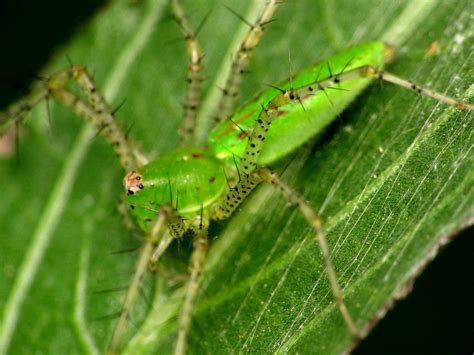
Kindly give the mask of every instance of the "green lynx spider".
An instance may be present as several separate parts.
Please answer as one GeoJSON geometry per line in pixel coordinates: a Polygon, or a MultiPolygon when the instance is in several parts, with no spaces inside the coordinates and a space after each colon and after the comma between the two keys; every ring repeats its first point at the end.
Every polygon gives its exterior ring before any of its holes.
{"type": "MultiPolygon", "coordinates": [[[[53,96],[56,95],[56,98],[60,100],[67,101],[70,99],[76,100],[74,97],[68,97],[66,92],[62,88],[62,81],[69,75],[75,75],[78,83],[84,87],[86,93],[91,92],[92,93],[96,91],[95,86],[89,79],[81,67],[75,67],[52,76],[48,84],[50,89],[53,91],[53,96]]],[[[197,69],[190,72],[189,77],[195,79],[190,81],[191,83],[188,97],[192,97],[188,101],[187,109],[185,113],[185,118],[183,126],[183,141],[187,142],[191,140],[190,136],[187,132],[188,127],[194,126],[188,122],[192,122],[193,112],[192,106],[197,106],[197,104],[193,104],[193,100],[196,100],[196,92],[198,92],[195,86],[200,80],[199,76],[201,72],[200,64],[199,60],[201,56],[198,49],[194,49],[190,50],[191,45],[196,42],[189,40],[188,43],[192,43],[188,47],[191,53],[189,57],[199,59],[193,64],[197,69]]],[[[136,148],[132,147],[127,143],[115,145],[116,152],[119,156],[123,166],[127,170],[136,169],[136,166],[143,164],[144,159],[142,154],[140,154],[136,148]],[[135,160],[138,162],[131,162],[135,160]]],[[[304,202],[293,192],[274,175],[269,174],[269,172],[261,169],[255,177],[257,179],[262,179],[268,182],[272,182],[280,186],[284,191],[291,202],[295,202],[303,209],[307,211],[307,215],[314,214],[304,202]]],[[[368,75],[377,75],[377,72],[372,72],[370,68],[366,68],[367,72],[363,70],[357,70],[352,73],[348,65],[344,70],[339,70],[334,67],[332,69],[334,72],[335,76],[326,81],[320,78],[326,78],[327,74],[315,74],[321,75],[319,80],[321,85],[327,84],[331,87],[335,86],[334,80],[341,81],[347,80],[347,76],[353,75],[355,72],[357,77],[359,77],[361,72],[368,75]],[[342,71],[343,73],[339,75],[342,71]]],[[[180,221],[173,215],[172,210],[165,208],[164,211],[156,221],[157,222],[147,222],[147,218],[151,218],[148,216],[139,217],[139,224],[141,224],[145,230],[150,230],[150,227],[145,226],[146,223],[151,223],[156,227],[151,229],[150,236],[155,236],[160,233],[158,231],[154,232],[153,229],[161,229],[157,227],[162,225],[164,216],[168,219],[168,223],[173,220],[175,225],[178,229],[180,226],[180,221]]],[[[298,101],[298,96],[302,97],[308,94],[311,90],[306,85],[300,94],[298,90],[299,86],[296,76],[293,80],[293,93],[291,90],[277,97],[280,99],[292,93],[298,103],[296,108],[309,110],[308,106],[305,100],[298,101]]],[[[178,352],[184,351],[185,341],[185,336],[190,320],[190,311],[182,315],[182,331],[178,343],[178,352]]],[[[465,108],[472,109],[472,106],[465,105],[457,101],[453,101],[445,96],[430,92],[417,86],[412,88],[417,91],[425,91],[421,93],[430,95],[442,101],[465,108]]],[[[105,138],[115,142],[125,142],[126,139],[118,133],[108,132],[104,128],[103,120],[98,123],[96,122],[105,138]]],[[[143,196],[143,194],[139,193],[141,181],[136,184],[132,180],[142,176],[139,174],[132,174],[128,176],[132,178],[126,182],[128,189],[135,193],[132,198],[143,196]]],[[[91,94],[89,97],[92,107],[95,111],[100,110],[107,111],[107,108],[98,94],[97,95],[91,94]],[[95,102],[98,106],[94,106],[95,102]]],[[[87,110],[86,106],[84,106],[73,104],[76,110],[81,111],[81,116],[88,116],[94,120],[100,119],[99,115],[87,110]]],[[[243,182],[251,184],[251,179],[246,180],[245,175],[252,176],[252,171],[244,165],[242,164],[238,171],[245,177],[241,178],[243,182]]],[[[192,32],[181,14],[177,16],[181,19],[181,24],[187,35],[188,39],[192,39],[193,37],[192,32]]],[[[357,333],[351,321],[349,315],[342,307],[342,312],[345,316],[350,328],[352,329],[353,333],[357,333]]],[[[384,79],[394,81],[406,86],[412,86],[389,75],[385,75],[384,79]]],[[[41,96],[32,96],[29,101],[32,105],[36,104],[36,100],[40,101],[44,97],[40,95],[41,96]]],[[[201,234],[200,240],[198,237],[196,244],[204,248],[204,238],[201,234]]],[[[339,294],[338,287],[334,282],[334,272],[328,274],[333,275],[333,283],[334,293],[339,294]]],[[[187,303],[184,304],[188,306],[183,308],[191,310],[192,302],[192,297],[190,296],[187,303]]],[[[183,202],[183,192],[180,195],[180,208],[186,207],[186,202],[183,202]]],[[[201,152],[186,152],[185,156],[191,156],[195,153],[196,158],[201,158],[197,156],[202,153],[201,152]]],[[[142,260],[148,260],[146,249],[146,246],[142,254],[142,260]]],[[[195,272],[199,272],[200,268],[196,266],[201,263],[199,261],[195,261],[196,264],[193,269],[195,272]]],[[[344,65],[348,64],[352,56],[350,55],[343,61],[344,65]]],[[[228,92],[233,88],[237,88],[237,84],[231,84],[229,89],[225,90],[228,92]]],[[[8,116],[15,116],[15,105],[8,116]]],[[[343,307],[342,298],[336,296],[339,301],[340,306],[343,307]]],[[[306,216],[311,220],[319,220],[314,216],[306,216]]],[[[168,243],[170,240],[163,237],[162,243],[168,243]]],[[[137,272],[137,278],[145,269],[141,268],[142,272],[137,272]]],[[[232,107],[230,103],[225,103],[224,106],[232,107]]],[[[148,249],[151,249],[151,243],[147,243],[148,249]]],[[[126,312],[123,312],[123,319],[126,319],[126,312]]],[[[225,108],[221,108],[219,112],[225,112],[225,108]]],[[[230,169],[234,167],[233,162],[230,163],[230,169]]],[[[380,67],[381,63],[376,62],[376,66],[380,67]]],[[[264,23],[268,20],[262,20],[258,23],[264,23]]],[[[378,51],[374,50],[370,49],[370,52],[374,53],[378,51]]],[[[317,234],[322,237],[322,230],[317,234]]],[[[260,134],[264,134],[262,132],[256,133],[256,137],[260,134]]],[[[319,222],[316,223],[316,228],[319,228],[319,222]]],[[[222,155],[225,155],[226,150],[221,152],[222,155]]],[[[174,10],[179,14],[179,8],[174,10]]],[[[119,326],[118,329],[124,329],[123,326],[119,326]]],[[[280,89],[283,88],[283,85],[278,85],[280,89]]],[[[238,70],[236,71],[240,71],[241,67],[237,66],[238,70]]],[[[233,112],[231,108],[228,108],[229,112],[233,112]]],[[[249,150],[250,155],[255,152],[249,150]]],[[[285,154],[281,152],[279,156],[283,156],[285,154]]],[[[169,183],[167,183],[167,188],[169,191],[169,183]]],[[[274,96],[277,91],[274,91],[272,96],[274,96]]],[[[152,211],[154,215],[158,211],[152,211]]],[[[184,211],[179,213],[185,215],[184,211]]],[[[143,170],[138,169],[142,174],[143,170]]],[[[354,88],[352,92],[357,92],[354,88]]],[[[238,126],[242,129],[242,124],[238,126]]],[[[241,153],[236,155],[241,157],[241,153]]],[[[250,163],[255,163],[252,159],[250,163]]],[[[329,262],[328,257],[325,262],[329,262]]],[[[115,343],[111,348],[115,348],[115,343]]],[[[227,217],[224,212],[224,216],[220,217],[227,217]]],[[[268,158],[270,163],[272,159],[268,158]]],[[[217,217],[219,213],[215,212],[217,217]]],[[[137,287],[133,287],[132,289],[137,289],[137,287]]],[[[178,6],[176,2],[174,6],[178,6]]],[[[369,63],[374,64],[370,60],[369,63]]],[[[322,68],[320,72],[324,72],[322,68]]],[[[276,106],[280,107],[280,103],[276,106]]],[[[222,117],[226,117],[226,115],[222,115],[222,117]]],[[[244,138],[248,134],[245,133],[244,138]]],[[[235,176],[231,176],[231,178],[235,178],[235,176]]],[[[170,185],[174,186],[174,182],[170,185]]],[[[299,141],[298,145],[302,143],[299,141]]],[[[360,47],[356,50],[359,51],[360,47]]],[[[349,52],[345,52],[347,55],[349,52]]],[[[341,85],[345,85],[342,82],[341,85]]],[[[71,104],[74,101],[70,101],[71,104]]],[[[266,164],[262,164],[264,167],[266,164]]],[[[144,191],[146,191],[146,185],[144,191]]],[[[269,6],[274,6],[274,4],[269,6]]],[[[134,298],[130,296],[129,298],[134,298]]]]}

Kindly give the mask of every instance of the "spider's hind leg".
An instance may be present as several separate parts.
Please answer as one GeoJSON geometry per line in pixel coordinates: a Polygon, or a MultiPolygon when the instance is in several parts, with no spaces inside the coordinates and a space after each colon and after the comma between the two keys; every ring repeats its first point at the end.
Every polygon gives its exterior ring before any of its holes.
{"type": "Polygon", "coordinates": [[[385,72],[376,68],[372,66],[367,66],[362,68],[361,69],[361,76],[369,77],[371,76],[377,79],[382,81],[386,81],[406,89],[411,90],[415,92],[420,95],[426,96],[445,104],[455,107],[459,109],[474,111],[474,105],[443,94],[439,92],[429,89],[421,85],[416,84],[410,81],[390,73],[385,72]]]}
{"type": "Polygon", "coordinates": [[[323,226],[323,222],[319,214],[293,189],[284,183],[276,173],[266,169],[258,169],[253,173],[263,181],[273,186],[281,192],[289,203],[296,206],[313,230],[321,252],[325,268],[336,304],[346,324],[348,329],[355,338],[362,338],[362,333],[357,327],[348,310],[345,302],[343,298],[343,293],[338,281],[336,272],[333,263],[331,259],[329,247],[323,226]]]}
{"type": "Polygon", "coordinates": [[[255,169],[255,165],[252,165],[252,169],[248,169],[249,174],[242,177],[235,187],[229,190],[226,197],[222,203],[218,205],[214,211],[214,217],[217,219],[224,219],[230,216],[247,196],[259,183],[264,182],[268,183],[280,190],[289,203],[296,206],[313,229],[322,254],[325,268],[337,306],[351,334],[356,338],[360,338],[361,334],[351,316],[344,301],[342,290],[338,283],[336,271],[331,260],[329,249],[321,218],[301,196],[294,190],[281,181],[277,174],[267,169],[255,169]]]}

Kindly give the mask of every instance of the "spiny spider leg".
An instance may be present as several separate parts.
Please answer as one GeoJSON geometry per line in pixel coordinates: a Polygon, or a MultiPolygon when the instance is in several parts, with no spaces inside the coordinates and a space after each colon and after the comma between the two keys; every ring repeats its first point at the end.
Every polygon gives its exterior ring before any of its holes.
{"type": "Polygon", "coordinates": [[[394,84],[404,88],[412,90],[419,94],[432,98],[438,101],[449,105],[454,106],[460,109],[470,110],[474,110],[474,105],[453,98],[435,91],[429,89],[405,79],[399,77],[390,73],[382,71],[375,67],[371,66],[361,68],[361,76],[372,76],[377,79],[386,81],[394,84]]]}
{"type": "Polygon", "coordinates": [[[196,121],[197,113],[199,109],[201,101],[201,84],[203,80],[203,56],[201,47],[195,33],[191,27],[179,0],[172,0],[171,4],[176,20],[180,26],[184,35],[188,57],[188,70],[187,79],[186,98],[184,108],[182,121],[179,132],[181,138],[180,142],[181,146],[186,146],[194,143],[194,132],[196,125],[196,121]]]}
{"type": "Polygon", "coordinates": [[[169,233],[167,223],[174,212],[170,206],[164,204],[161,208],[156,219],[153,224],[149,234],[145,237],[145,241],[141,249],[137,264],[131,281],[129,285],[124,299],[119,318],[116,324],[110,341],[108,347],[107,353],[112,354],[117,352],[127,328],[129,315],[132,308],[139,293],[140,286],[143,278],[148,269],[151,258],[156,245],[159,241],[169,239],[169,233]]]}
{"type": "Polygon", "coordinates": [[[230,70],[227,75],[226,83],[224,87],[214,115],[214,119],[215,125],[228,117],[233,111],[235,103],[239,90],[243,74],[250,63],[253,51],[258,45],[264,34],[266,25],[270,22],[277,5],[282,2],[280,0],[270,0],[255,23],[246,34],[243,39],[238,50],[233,59],[230,70]]]}
{"type": "Polygon", "coordinates": [[[208,249],[208,219],[204,220],[201,218],[198,226],[194,229],[195,235],[193,243],[193,250],[190,261],[190,277],[186,287],[184,303],[181,308],[178,321],[178,336],[175,349],[175,355],[181,355],[185,354],[187,346],[187,338],[189,331],[195,301],[200,282],[200,277],[203,270],[208,249]]]}
{"type": "MultiPolygon", "coordinates": [[[[202,52],[194,32],[193,32],[178,0],[172,0],[172,7],[177,20],[183,31],[187,45],[187,51],[189,58],[187,97],[186,105],[184,107],[183,121],[180,132],[182,139],[181,144],[186,145],[193,142],[193,137],[196,115],[200,102],[200,88],[202,80],[202,52]]],[[[128,315],[136,297],[139,283],[145,271],[143,264],[145,259],[149,260],[147,264],[149,269],[153,270],[159,258],[171,243],[174,238],[182,236],[185,231],[184,225],[179,217],[172,211],[168,211],[167,215],[170,231],[162,236],[152,252],[147,245],[152,245],[147,241],[141,253],[137,267],[125,298],[124,306],[121,312],[119,321],[114,331],[110,345],[109,352],[117,349],[125,332],[128,315]]],[[[184,302],[179,316],[178,327],[178,336],[175,350],[175,354],[185,354],[187,343],[187,339],[192,317],[192,312],[199,284],[199,277],[203,268],[208,246],[207,234],[207,221],[204,227],[202,217],[199,226],[194,228],[195,232],[194,250],[190,260],[191,274],[186,290],[184,302]]],[[[235,74],[230,73],[227,86],[232,90],[237,91],[241,75],[249,63],[252,51],[256,46],[263,34],[264,26],[271,19],[277,1],[271,1],[266,7],[256,25],[248,32],[232,65],[235,74]]],[[[229,99],[231,111],[235,95],[229,99]]]]}
{"type": "Polygon", "coordinates": [[[99,91],[91,76],[83,65],[75,65],[59,71],[50,76],[45,82],[35,86],[29,95],[24,99],[8,108],[6,112],[0,116],[0,134],[5,133],[8,128],[14,123],[21,123],[28,112],[41,102],[51,96],[69,108],[77,115],[97,128],[101,136],[111,145],[119,159],[122,166],[126,171],[136,169],[138,165],[143,165],[147,160],[143,154],[134,146],[129,141],[125,133],[118,124],[114,117],[113,112],[99,91]],[[88,104],[82,100],[75,94],[66,89],[65,86],[69,80],[75,81],[84,93],[89,103],[88,104]]]}
{"type": "Polygon", "coordinates": [[[184,222],[183,223],[183,218],[176,214],[174,209],[170,209],[168,212],[168,225],[169,233],[166,234],[155,247],[150,259],[149,264],[149,270],[153,272],[156,268],[156,265],[159,259],[166,250],[173,240],[181,238],[187,232],[187,228],[184,222]]]}
{"type": "Polygon", "coordinates": [[[14,125],[18,125],[22,123],[25,119],[26,115],[30,112],[32,108],[39,104],[49,96],[49,92],[46,88],[44,83],[37,83],[28,95],[14,104],[7,108],[4,112],[0,112],[0,136],[5,135],[14,125]]]}
{"type": "Polygon", "coordinates": [[[440,93],[425,88],[391,74],[381,72],[375,67],[367,65],[336,74],[332,74],[327,78],[302,87],[283,90],[272,99],[260,112],[248,141],[243,155],[238,166],[239,180],[233,187],[229,188],[223,201],[213,209],[213,218],[220,220],[228,218],[237,208],[253,189],[262,181],[268,182],[277,187],[282,191],[289,202],[297,205],[302,213],[314,229],[322,252],[325,266],[330,281],[333,294],[340,312],[353,336],[359,338],[361,334],[351,317],[344,302],[342,292],[337,280],[337,275],[333,266],[323,229],[321,219],[314,211],[297,193],[281,182],[277,175],[266,169],[257,169],[257,163],[264,145],[265,137],[273,120],[279,116],[279,109],[294,101],[304,104],[304,98],[352,79],[364,77],[371,77],[391,82],[402,87],[410,89],[420,94],[461,109],[474,110],[474,105],[460,101],[440,93]]]}
{"type": "Polygon", "coordinates": [[[356,338],[361,338],[362,336],[350,315],[343,298],[343,293],[338,281],[336,272],[333,264],[331,258],[327,240],[323,227],[323,222],[321,218],[311,206],[293,189],[280,180],[278,174],[267,169],[257,169],[254,173],[263,181],[270,184],[282,192],[287,201],[291,204],[296,205],[301,213],[314,230],[319,247],[323,258],[324,266],[328,276],[333,294],[338,308],[352,335],[356,338]]]}
{"type": "MultiPolygon", "coordinates": [[[[279,116],[279,108],[294,101],[298,102],[304,106],[304,99],[313,95],[318,91],[323,91],[329,88],[336,87],[346,81],[353,79],[367,77],[381,80],[385,80],[394,84],[414,91],[417,93],[458,108],[468,110],[474,110],[474,105],[461,101],[418,85],[389,73],[385,73],[370,65],[366,65],[337,74],[332,74],[327,78],[315,82],[309,85],[297,88],[292,88],[287,90],[283,90],[272,99],[261,111],[247,142],[246,148],[238,166],[239,174],[242,176],[241,181],[251,179],[250,174],[257,168],[257,164],[264,142],[266,134],[270,128],[272,121],[279,116]]],[[[235,197],[227,200],[224,206],[218,207],[219,219],[224,218],[232,213],[235,208],[240,202],[235,197]]],[[[243,190],[246,191],[247,187],[243,190]]]]}
{"type": "MultiPolygon", "coordinates": [[[[232,112],[242,76],[250,61],[252,53],[263,36],[265,26],[270,20],[279,1],[271,0],[267,5],[256,22],[245,36],[231,66],[217,111],[219,115],[214,120],[218,122],[225,118],[232,112]]],[[[183,10],[178,1],[173,0],[172,4],[175,15],[183,30],[187,44],[187,50],[190,60],[188,74],[187,98],[182,125],[180,131],[182,139],[181,144],[185,145],[192,141],[194,130],[196,113],[200,102],[200,86],[202,79],[202,52],[198,42],[188,23],[183,10]]],[[[208,245],[207,236],[207,229],[201,226],[197,229],[193,254],[191,258],[191,276],[187,287],[184,304],[179,317],[178,339],[176,345],[175,354],[184,354],[192,315],[192,311],[199,284],[199,277],[203,267],[208,245]]],[[[165,240],[156,248],[150,263],[155,263],[172,240],[165,240]]]]}

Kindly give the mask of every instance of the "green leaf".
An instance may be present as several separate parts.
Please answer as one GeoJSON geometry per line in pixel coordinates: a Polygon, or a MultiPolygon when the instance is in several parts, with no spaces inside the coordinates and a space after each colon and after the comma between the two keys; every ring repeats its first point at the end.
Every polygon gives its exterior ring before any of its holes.
{"type": "MultiPolygon", "coordinates": [[[[386,83],[374,83],[325,133],[293,155],[287,168],[287,161],[274,168],[322,214],[339,280],[343,287],[348,308],[359,327],[368,331],[450,237],[473,221],[472,113],[462,112],[386,83]]],[[[137,253],[114,254],[140,245],[124,228],[115,206],[122,192],[120,167],[110,148],[89,130],[76,141],[83,124],[64,108],[54,105],[52,133],[48,133],[44,105],[34,111],[21,135],[21,161],[0,161],[2,204],[0,208],[0,258],[3,268],[0,278],[0,349],[14,353],[35,351],[41,353],[104,352],[115,322],[113,318],[98,319],[119,311],[122,293],[97,293],[102,290],[126,286],[132,274],[137,253]]],[[[265,352],[339,353],[353,346],[351,338],[335,306],[314,236],[298,212],[268,187],[260,187],[231,220],[212,226],[213,240],[196,307],[189,342],[191,353],[265,352]]],[[[282,4],[255,55],[242,89],[241,102],[250,98],[262,88],[288,75],[288,50],[293,72],[358,42],[381,39],[394,43],[399,50],[396,61],[386,70],[466,101],[472,100],[472,6],[469,1],[370,1],[358,2],[301,0],[282,4]]],[[[132,126],[130,137],[156,156],[176,148],[186,74],[186,57],[179,27],[168,19],[169,9],[159,11],[160,2],[134,7],[118,1],[104,8],[57,56],[44,73],[67,66],[64,54],[87,66],[114,107],[127,98],[117,116],[125,128],[132,126]],[[162,18],[149,37],[142,35],[144,49],[132,45],[140,28],[154,16],[162,18]],[[124,56],[133,60],[127,65],[124,56]]],[[[148,296],[137,304],[126,342],[128,352],[170,352],[175,338],[176,316],[183,284],[179,280],[186,268],[189,244],[185,241],[169,251],[155,280],[150,274],[143,286],[148,296]]],[[[219,69],[229,58],[229,47],[241,22],[217,1],[185,1],[185,5],[195,27],[210,9],[211,15],[199,35],[205,54],[206,76],[205,91],[212,90],[219,69]]],[[[225,3],[243,15],[252,12],[253,3],[234,0],[225,3]]]]}

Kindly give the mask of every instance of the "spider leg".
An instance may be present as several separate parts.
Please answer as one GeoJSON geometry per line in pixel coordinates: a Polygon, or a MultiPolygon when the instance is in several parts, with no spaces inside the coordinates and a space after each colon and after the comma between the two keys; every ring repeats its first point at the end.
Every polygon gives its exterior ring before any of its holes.
{"type": "Polygon", "coordinates": [[[204,265],[208,249],[208,232],[207,223],[203,224],[203,219],[195,229],[195,233],[193,245],[193,250],[190,261],[190,266],[191,274],[186,287],[184,302],[181,308],[178,321],[178,336],[174,353],[177,355],[181,355],[185,354],[187,345],[187,338],[191,322],[193,310],[198,289],[200,284],[200,278],[204,265]]]}
{"type": "Polygon", "coordinates": [[[213,211],[213,218],[220,220],[228,218],[237,208],[245,198],[257,185],[260,181],[253,173],[257,167],[257,162],[264,144],[265,136],[270,127],[272,120],[278,116],[278,108],[298,98],[294,94],[294,90],[285,90],[273,98],[266,107],[262,107],[259,116],[256,121],[252,132],[248,139],[245,151],[237,167],[239,179],[235,185],[227,190],[224,200],[217,204],[213,211]]]}
{"type": "Polygon", "coordinates": [[[52,97],[68,107],[77,115],[97,128],[100,135],[111,145],[119,159],[122,166],[126,171],[133,170],[147,161],[144,155],[128,139],[125,133],[118,124],[111,109],[93,81],[92,77],[83,65],[75,65],[52,74],[47,80],[36,85],[26,97],[8,108],[5,112],[0,113],[0,135],[4,134],[12,125],[18,125],[24,121],[28,112],[45,99],[52,97]],[[64,87],[71,80],[75,81],[84,94],[88,102],[83,101],[80,97],[64,87]]]}
{"type": "Polygon", "coordinates": [[[362,334],[358,329],[349,312],[343,298],[343,293],[338,281],[336,272],[330,256],[330,252],[321,217],[296,191],[284,183],[276,173],[266,169],[258,169],[254,172],[262,181],[270,184],[280,191],[289,203],[296,206],[314,231],[322,255],[325,268],[337,306],[351,334],[356,338],[361,338],[362,334]]]}
{"type": "Polygon", "coordinates": [[[181,28],[184,35],[188,57],[188,67],[187,82],[186,97],[185,101],[182,121],[179,131],[181,139],[180,142],[181,146],[186,146],[194,143],[194,133],[196,125],[196,118],[201,102],[201,84],[203,80],[203,53],[195,32],[191,27],[179,0],[172,0],[171,5],[177,22],[181,28]]]}
{"type": "Polygon", "coordinates": [[[222,201],[214,208],[212,217],[216,219],[226,219],[234,212],[249,193],[262,181],[269,183],[278,188],[289,202],[296,205],[314,230],[322,253],[325,266],[331,285],[332,291],[341,314],[354,337],[360,337],[361,334],[351,317],[344,302],[341,288],[338,283],[336,273],[331,260],[326,238],[323,230],[321,218],[297,193],[281,181],[277,175],[266,169],[259,169],[257,165],[265,139],[267,133],[273,120],[277,118],[281,107],[301,98],[329,88],[348,80],[365,77],[388,81],[439,101],[461,109],[473,110],[474,106],[422,87],[390,74],[384,73],[371,66],[363,66],[336,74],[332,74],[328,77],[305,86],[282,90],[271,99],[267,105],[262,107],[237,168],[238,181],[234,186],[229,188],[222,201]]]}
{"type": "Polygon", "coordinates": [[[380,70],[373,66],[366,66],[359,68],[360,75],[366,77],[373,77],[379,80],[383,80],[391,83],[401,87],[407,89],[411,90],[419,94],[433,99],[446,104],[460,109],[469,110],[474,110],[474,105],[456,99],[435,91],[414,83],[408,80],[399,77],[393,74],[380,70]]]}
{"type": "Polygon", "coordinates": [[[337,280],[337,275],[330,257],[330,253],[324,232],[321,218],[304,200],[299,194],[281,181],[276,173],[274,173],[267,169],[255,169],[251,174],[242,178],[233,189],[230,189],[223,203],[217,206],[214,212],[214,218],[219,219],[223,219],[228,218],[253,188],[262,182],[266,182],[274,186],[281,191],[289,203],[296,205],[305,218],[314,230],[322,253],[325,267],[338,308],[353,336],[359,338],[361,335],[348,311],[344,301],[342,291],[337,280]]]}
{"type": "Polygon", "coordinates": [[[167,211],[167,215],[168,219],[167,222],[169,230],[169,233],[165,234],[161,239],[154,249],[152,254],[150,258],[148,267],[150,271],[156,271],[156,265],[160,258],[174,239],[178,239],[185,235],[188,229],[183,220],[179,215],[178,216],[172,208],[167,211]]]}
{"type": "Polygon", "coordinates": [[[385,73],[370,65],[366,65],[352,69],[336,74],[332,74],[328,77],[324,79],[316,81],[308,85],[284,90],[283,89],[270,100],[267,105],[262,107],[251,134],[248,137],[248,141],[244,152],[237,167],[239,177],[239,181],[234,188],[230,189],[227,194],[225,200],[218,205],[214,212],[217,219],[225,219],[235,210],[248,192],[255,187],[254,180],[252,173],[257,169],[257,165],[264,143],[267,134],[274,119],[278,118],[282,107],[293,102],[301,102],[301,98],[313,95],[317,92],[336,87],[343,82],[359,78],[370,78],[389,81],[395,84],[454,107],[467,110],[474,110],[474,105],[458,100],[437,92],[433,91],[391,74],[385,73]]]}
{"type": "Polygon", "coordinates": [[[249,24],[250,28],[243,38],[238,50],[235,54],[225,81],[225,85],[222,89],[222,93],[218,102],[213,118],[215,125],[230,116],[234,109],[235,102],[238,94],[243,75],[248,67],[250,63],[254,49],[256,48],[263,36],[265,31],[266,25],[271,22],[272,17],[277,5],[282,1],[280,0],[269,0],[259,17],[253,25],[249,24]]]}
{"type": "Polygon", "coordinates": [[[339,310],[353,336],[359,338],[361,335],[348,311],[344,301],[342,291],[337,280],[337,275],[330,257],[330,253],[324,232],[321,218],[304,200],[298,193],[281,181],[277,174],[267,169],[255,169],[252,173],[239,181],[236,187],[229,191],[226,198],[223,203],[216,208],[214,217],[217,219],[223,219],[228,218],[237,207],[245,198],[249,192],[261,182],[265,182],[270,184],[280,190],[289,203],[296,205],[305,218],[314,230],[321,250],[325,267],[331,286],[334,297],[339,310]],[[244,194],[240,185],[244,186],[244,194]]]}
{"type": "Polygon", "coordinates": [[[174,212],[170,206],[164,205],[160,210],[149,232],[145,238],[145,241],[141,249],[137,264],[131,281],[129,285],[124,299],[119,318],[116,324],[110,341],[108,347],[107,353],[116,353],[121,343],[127,328],[130,313],[138,295],[143,278],[149,267],[157,242],[159,246],[162,240],[168,240],[170,237],[170,231],[167,229],[169,221],[173,219],[174,212]]]}

